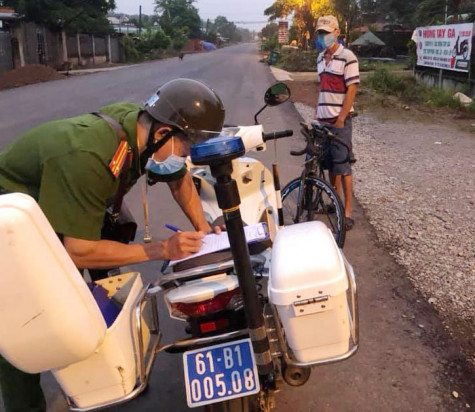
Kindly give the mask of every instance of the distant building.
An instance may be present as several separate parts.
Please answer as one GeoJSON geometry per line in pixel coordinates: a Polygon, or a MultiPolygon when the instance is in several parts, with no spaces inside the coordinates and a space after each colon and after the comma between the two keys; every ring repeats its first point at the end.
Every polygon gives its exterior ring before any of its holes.
{"type": "Polygon", "coordinates": [[[123,15],[119,17],[113,16],[108,16],[108,18],[109,22],[113,28],[117,33],[130,34],[135,34],[139,32],[139,28],[134,24],[130,22],[129,17],[125,15],[123,15]]]}
{"type": "Polygon", "coordinates": [[[395,57],[398,55],[407,55],[407,44],[411,38],[413,30],[406,27],[400,24],[376,22],[355,28],[352,32],[358,33],[360,35],[374,31],[379,39],[385,44],[380,51],[381,57],[395,57]]]}

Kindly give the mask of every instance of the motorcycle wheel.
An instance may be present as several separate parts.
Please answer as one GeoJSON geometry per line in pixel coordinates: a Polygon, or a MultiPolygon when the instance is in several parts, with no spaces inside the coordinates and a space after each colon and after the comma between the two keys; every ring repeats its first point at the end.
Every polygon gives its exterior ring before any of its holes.
{"type": "Polygon", "coordinates": [[[203,408],[205,412],[259,412],[258,396],[256,395],[249,396],[233,399],[223,402],[207,405],[203,408]]]}

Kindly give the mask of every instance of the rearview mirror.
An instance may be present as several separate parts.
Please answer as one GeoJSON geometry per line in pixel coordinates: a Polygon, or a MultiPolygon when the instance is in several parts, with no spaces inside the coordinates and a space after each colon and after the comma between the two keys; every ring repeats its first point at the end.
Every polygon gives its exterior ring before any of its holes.
{"type": "Polygon", "coordinates": [[[265,94],[265,103],[269,106],[276,106],[281,104],[285,102],[290,98],[291,94],[290,90],[286,84],[281,82],[275,84],[268,89],[265,94]]]}

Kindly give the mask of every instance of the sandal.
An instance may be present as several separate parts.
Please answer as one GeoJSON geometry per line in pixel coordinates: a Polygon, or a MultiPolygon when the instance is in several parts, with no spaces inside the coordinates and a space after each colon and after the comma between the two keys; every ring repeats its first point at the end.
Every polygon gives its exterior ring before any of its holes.
{"type": "Polygon", "coordinates": [[[345,220],[345,227],[346,231],[350,231],[353,227],[355,223],[354,219],[353,219],[350,217],[346,217],[345,220]]]}

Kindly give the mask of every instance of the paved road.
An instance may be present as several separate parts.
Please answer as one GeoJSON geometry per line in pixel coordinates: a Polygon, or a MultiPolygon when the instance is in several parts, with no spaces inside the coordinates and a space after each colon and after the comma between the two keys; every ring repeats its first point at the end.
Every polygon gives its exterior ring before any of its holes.
{"type": "MultiPolygon", "coordinates": [[[[432,310],[419,301],[401,270],[388,255],[375,241],[373,233],[361,209],[356,207],[357,227],[349,234],[345,252],[359,276],[362,348],[356,357],[343,363],[314,369],[310,382],[302,388],[284,387],[277,397],[278,405],[277,411],[372,411],[423,411],[456,410],[463,405],[452,400],[451,393],[455,389],[447,381],[442,364],[451,363],[429,342],[444,339],[439,321],[432,310]]],[[[175,59],[143,64],[112,72],[96,74],[29,86],[0,92],[0,149],[22,132],[44,121],[95,110],[102,105],[118,101],[144,102],[158,85],[173,78],[186,77],[203,80],[212,86],[222,97],[227,110],[227,123],[252,124],[253,114],[262,106],[264,90],[274,81],[268,67],[259,63],[255,45],[241,45],[202,55],[187,55],[183,61],[175,59]]],[[[149,390],[137,400],[115,409],[119,411],[187,411],[183,385],[181,356],[165,354],[159,357],[155,366],[149,390]]],[[[184,216],[177,210],[166,189],[152,188],[150,196],[153,235],[158,238],[170,235],[162,228],[165,221],[186,227],[184,216]]],[[[267,130],[292,129],[298,132],[300,119],[292,104],[288,103],[280,107],[270,109],[263,114],[261,119],[267,130]]],[[[302,146],[297,137],[279,144],[279,157],[282,161],[282,180],[286,182],[300,171],[299,160],[288,156],[288,150],[302,146]]],[[[44,383],[51,411],[65,411],[65,404],[52,377],[46,373],[44,383]]],[[[183,324],[167,319],[166,309],[161,305],[160,316],[166,341],[183,337],[183,324]]],[[[135,216],[141,221],[141,209],[139,191],[134,189],[126,198],[135,216]]],[[[159,274],[160,262],[137,266],[147,280],[154,280],[159,274]]],[[[271,162],[273,150],[259,156],[268,166],[271,162]]]]}

